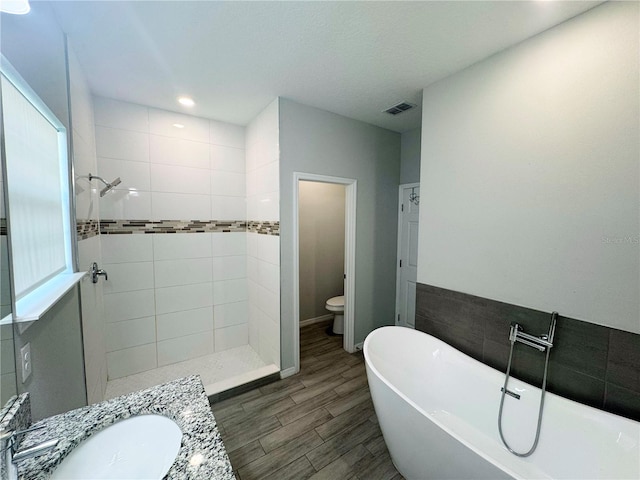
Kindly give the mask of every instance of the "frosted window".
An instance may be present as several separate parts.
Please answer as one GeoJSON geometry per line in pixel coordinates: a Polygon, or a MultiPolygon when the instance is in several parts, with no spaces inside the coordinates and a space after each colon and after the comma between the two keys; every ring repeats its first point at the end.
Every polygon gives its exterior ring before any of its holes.
{"type": "Polygon", "coordinates": [[[39,109],[3,75],[1,81],[7,175],[9,202],[10,235],[12,251],[15,296],[17,300],[42,285],[57,274],[68,270],[69,258],[66,232],[69,206],[66,149],[66,133],[62,125],[54,126],[55,118],[39,109]]]}

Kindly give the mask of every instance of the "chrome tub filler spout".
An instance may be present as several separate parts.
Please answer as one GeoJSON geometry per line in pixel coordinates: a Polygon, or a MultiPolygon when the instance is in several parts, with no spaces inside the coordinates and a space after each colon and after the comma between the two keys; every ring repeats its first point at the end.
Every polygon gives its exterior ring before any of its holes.
{"type": "Polygon", "coordinates": [[[511,325],[509,334],[510,350],[504,384],[501,389],[502,393],[499,410],[498,421],[498,428],[501,440],[507,449],[513,454],[520,457],[529,457],[536,449],[539,441],[546,389],[547,376],[548,372],[549,356],[553,343],[558,314],[558,312],[552,312],[548,333],[536,336],[525,333],[520,325],[515,323],[511,325]],[[525,452],[518,452],[511,448],[504,436],[502,426],[502,417],[505,398],[505,395],[509,395],[514,398],[520,399],[520,395],[507,389],[510,376],[514,347],[518,342],[533,348],[541,352],[546,352],[538,416],[535,439],[530,449],[525,452]]]}

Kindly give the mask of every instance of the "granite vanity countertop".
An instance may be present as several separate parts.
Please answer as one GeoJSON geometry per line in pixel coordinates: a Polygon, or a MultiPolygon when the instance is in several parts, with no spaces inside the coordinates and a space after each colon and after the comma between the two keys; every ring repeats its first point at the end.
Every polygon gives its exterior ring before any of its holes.
{"type": "Polygon", "coordinates": [[[26,480],[43,480],[49,478],[55,468],[80,442],[117,421],[141,414],[161,414],[175,421],[182,431],[182,443],[175,461],[164,479],[205,480],[235,480],[232,468],[220,435],[200,378],[195,375],[161,385],[47,418],[35,423],[31,427],[44,426],[43,429],[27,433],[20,445],[20,449],[54,438],[61,440],[53,450],[41,456],[21,461],[18,465],[19,478],[26,480]]]}

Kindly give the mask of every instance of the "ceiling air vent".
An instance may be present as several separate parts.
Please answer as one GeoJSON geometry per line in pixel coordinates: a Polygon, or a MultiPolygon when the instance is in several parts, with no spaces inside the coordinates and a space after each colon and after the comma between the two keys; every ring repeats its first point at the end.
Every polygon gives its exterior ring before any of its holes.
{"type": "Polygon", "coordinates": [[[411,109],[415,107],[416,105],[405,102],[402,102],[387,109],[383,112],[393,115],[397,115],[411,109]]]}

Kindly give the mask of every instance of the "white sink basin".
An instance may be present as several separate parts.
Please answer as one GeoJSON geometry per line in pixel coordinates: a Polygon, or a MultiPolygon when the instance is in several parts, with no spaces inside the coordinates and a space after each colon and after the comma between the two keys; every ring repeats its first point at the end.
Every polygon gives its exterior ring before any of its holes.
{"type": "Polygon", "coordinates": [[[54,471],[51,480],[91,479],[128,479],[163,479],[173,463],[181,445],[182,432],[176,423],[162,415],[139,415],[116,423],[102,430],[79,444],[62,462],[54,471]]]}

